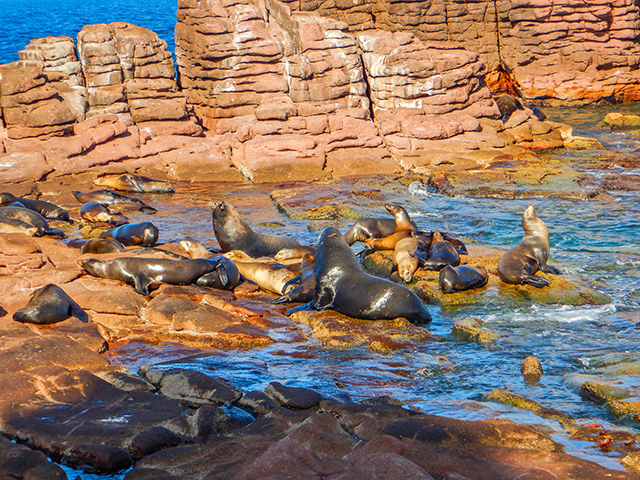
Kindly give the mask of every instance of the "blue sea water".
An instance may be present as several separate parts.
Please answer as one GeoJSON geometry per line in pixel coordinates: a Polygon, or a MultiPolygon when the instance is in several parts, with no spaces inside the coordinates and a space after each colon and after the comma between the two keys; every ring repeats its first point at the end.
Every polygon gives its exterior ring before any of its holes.
{"type": "Polygon", "coordinates": [[[145,0],[141,1],[121,0],[0,0],[0,20],[2,24],[0,31],[0,64],[18,60],[18,53],[31,39],[49,36],[69,36],[75,40],[79,31],[86,25],[122,21],[132,23],[155,31],[159,37],[167,42],[170,52],[174,52],[174,29],[176,21],[177,0],[145,0]]]}

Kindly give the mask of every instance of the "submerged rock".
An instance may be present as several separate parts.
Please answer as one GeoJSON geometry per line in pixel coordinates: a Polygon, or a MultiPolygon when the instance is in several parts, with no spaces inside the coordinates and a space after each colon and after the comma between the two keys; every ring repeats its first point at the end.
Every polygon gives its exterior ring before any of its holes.
{"type": "Polygon", "coordinates": [[[452,334],[455,338],[476,343],[492,343],[499,339],[500,335],[490,329],[485,327],[485,322],[477,319],[470,318],[459,321],[455,323],[452,330],[452,334]]]}

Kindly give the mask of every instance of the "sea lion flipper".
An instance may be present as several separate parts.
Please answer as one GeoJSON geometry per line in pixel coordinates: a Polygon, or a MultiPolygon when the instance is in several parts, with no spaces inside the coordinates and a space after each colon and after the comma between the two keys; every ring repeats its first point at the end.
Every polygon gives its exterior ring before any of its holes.
{"type": "Polygon", "coordinates": [[[534,275],[528,275],[522,277],[522,283],[533,286],[537,288],[541,288],[546,286],[550,286],[551,282],[545,278],[534,275]]]}
{"type": "Polygon", "coordinates": [[[216,267],[215,270],[218,274],[221,282],[226,288],[229,284],[229,278],[227,270],[225,266],[221,261],[216,267]]]}
{"type": "Polygon", "coordinates": [[[335,296],[335,291],[330,288],[321,287],[319,294],[317,291],[315,300],[313,302],[313,308],[319,310],[323,310],[328,309],[333,307],[334,300],[335,296]]]}
{"type": "Polygon", "coordinates": [[[149,291],[149,287],[152,281],[146,276],[141,274],[137,274],[132,276],[134,283],[134,287],[137,293],[147,296],[150,295],[149,291]]]}
{"type": "Polygon", "coordinates": [[[298,306],[288,310],[284,315],[289,316],[294,313],[300,311],[309,310],[313,310],[314,308],[314,303],[313,301],[306,304],[302,304],[298,306]]]}
{"type": "Polygon", "coordinates": [[[546,265],[546,268],[542,270],[545,273],[547,273],[555,275],[562,275],[562,272],[558,269],[557,268],[550,265],[546,265]]]}
{"type": "Polygon", "coordinates": [[[362,262],[366,256],[374,252],[375,252],[375,248],[368,247],[356,254],[356,256],[360,262],[362,262]]]}
{"type": "Polygon", "coordinates": [[[275,299],[268,303],[275,304],[290,303],[291,301],[291,299],[289,295],[287,294],[285,294],[275,299]]]}
{"type": "Polygon", "coordinates": [[[289,280],[283,285],[282,292],[287,292],[289,289],[294,288],[300,285],[302,277],[299,275],[289,280]]]}
{"type": "Polygon", "coordinates": [[[390,278],[392,274],[398,270],[397,264],[393,263],[390,271],[387,277],[388,278],[390,278]]]}

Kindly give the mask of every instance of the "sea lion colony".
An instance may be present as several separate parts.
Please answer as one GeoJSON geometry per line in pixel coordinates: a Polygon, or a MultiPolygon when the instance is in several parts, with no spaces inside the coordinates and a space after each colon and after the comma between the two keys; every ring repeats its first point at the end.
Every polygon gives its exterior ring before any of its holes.
{"type": "MultiPolygon", "coordinates": [[[[465,245],[451,233],[437,231],[429,232],[420,231],[404,208],[398,205],[384,205],[393,218],[360,218],[344,236],[335,227],[327,227],[320,236],[318,245],[302,245],[291,237],[267,235],[254,231],[229,202],[211,202],[213,231],[223,251],[214,253],[192,239],[179,242],[185,252],[184,256],[155,247],[160,233],[153,223],[125,224],[107,230],[82,246],[81,253],[86,256],[113,253],[128,254],[115,258],[82,258],[77,263],[91,275],[123,281],[133,286],[138,293],[145,295],[162,283],[181,285],[193,284],[231,291],[244,280],[252,281],[264,290],[279,295],[273,303],[300,303],[286,314],[305,309],[332,309],[355,318],[375,320],[402,317],[419,324],[431,321],[431,316],[421,300],[401,282],[410,283],[418,268],[439,271],[439,283],[444,294],[484,287],[489,276],[485,268],[462,265],[460,256],[468,254],[465,245]],[[386,280],[366,273],[358,260],[377,250],[392,250],[393,266],[386,280]],[[350,247],[359,240],[367,247],[356,255],[350,247]],[[389,280],[397,270],[400,284],[389,280]],[[163,253],[165,258],[158,258],[157,252],[163,253]]],[[[535,275],[538,270],[554,274],[560,273],[547,264],[550,246],[546,225],[536,216],[534,206],[529,206],[522,216],[523,240],[504,254],[499,262],[498,274],[503,283],[526,284],[540,288],[550,284],[549,280],[535,275]]],[[[0,193],[0,232],[20,232],[33,236],[62,234],[49,228],[47,218],[72,222],[65,210],[50,203],[0,193]]],[[[35,292],[25,307],[14,316],[14,320],[45,323],[64,320],[78,308],[62,289],[47,286],[43,293],[35,292]],[[56,318],[52,320],[47,317],[47,310],[56,310],[56,318]]],[[[91,208],[83,208],[82,212],[93,211],[95,215],[82,215],[84,222],[100,222],[104,226],[119,225],[125,217],[117,216],[117,223],[111,219],[109,207],[115,204],[125,204],[142,211],[153,212],[157,211],[138,199],[107,190],[86,193],[72,192],[76,199],[91,208]]],[[[148,178],[128,175],[113,181],[101,180],[98,185],[138,185],[131,190],[144,191],[144,185],[150,185],[150,191],[174,192],[171,186],[148,178]]]]}

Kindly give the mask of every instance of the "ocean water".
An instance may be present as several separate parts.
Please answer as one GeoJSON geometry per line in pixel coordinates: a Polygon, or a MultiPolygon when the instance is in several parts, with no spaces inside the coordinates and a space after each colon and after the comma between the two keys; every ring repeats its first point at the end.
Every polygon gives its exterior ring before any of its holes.
{"type": "Polygon", "coordinates": [[[167,42],[170,51],[174,53],[174,29],[176,21],[177,0],[146,0],[142,1],[122,0],[0,0],[0,17],[2,24],[0,31],[0,64],[18,60],[18,53],[31,39],[49,36],[69,36],[75,40],[79,31],[86,25],[122,21],[132,23],[155,31],[159,37],[167,42]]]}

